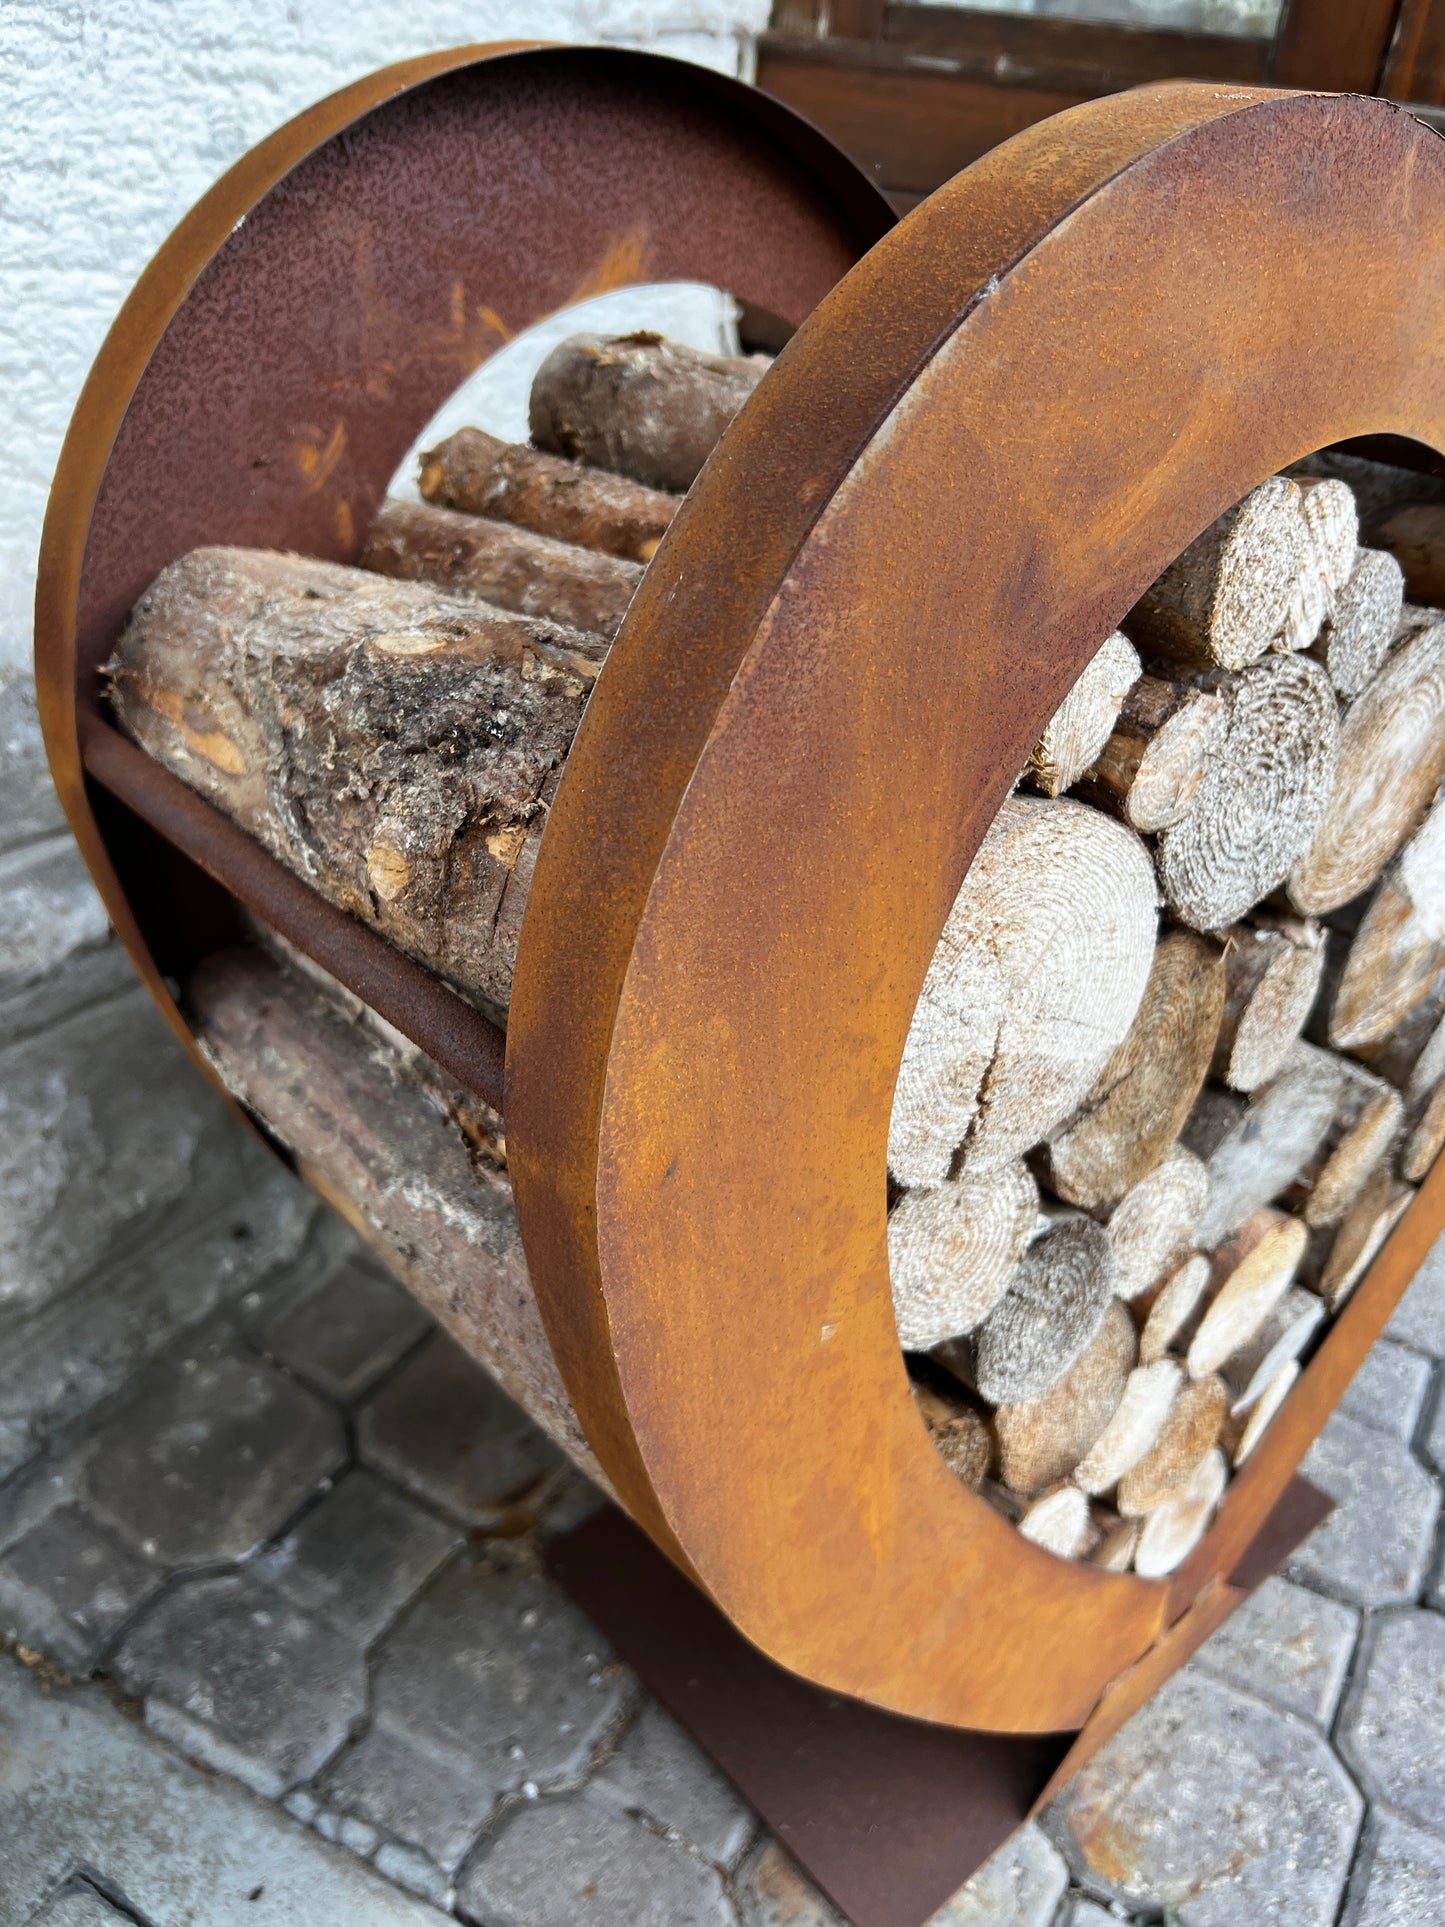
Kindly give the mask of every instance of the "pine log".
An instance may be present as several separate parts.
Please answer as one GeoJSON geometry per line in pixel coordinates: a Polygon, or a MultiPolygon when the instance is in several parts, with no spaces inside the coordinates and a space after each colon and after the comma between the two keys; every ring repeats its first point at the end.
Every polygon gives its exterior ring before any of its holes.
{"type": "Polygon", "coordinates": [[[1208,1174],[1201,1160],[1182,1145],[1172,1145],[1154,1170],[1138,1181],[1108,1215],[1105,1226],[1114,1262],[1114,1289],[1121,1298],[1135,1302],[1193,1244],[1196,1228],[1208,1204],[1208,1174]]]}
{"type": "Polygon", "coordinates": [[[644,571],[641,565],[496,521],[422,503],[388,499],[373,522],[359,559],[362,567],[396,579],[428,582],[457,596],[475,596],[495,607],[560,623],[612,640],[644,571]]]}
{"type": "Polygon", "coordinates": [[[1231,1415],[1222,1431],[1221,1443],[1236,1469],[1244,1465],[1301,1375],[1301,1365],[1293,1360],[1283,1365],[1268,1386],[1242,1414],[1231,1415]]]}
{"type": "Polygon", "coordinates": [[[1140,1337],[1139,1355],[1142,1364],[1150,1365],[1165,1357],[1189,1326],[1202,1305],[1211,1276],[1210,1260],[1204,1255],[1196,1252],[1184,1260],[1162,1284],[1149,1303],[1140,1337]]]}
{"type": "Polygon", "coordinates": [[[1438,796],[1422,824],[1383,875],[1351,943],[1331,1005],[1328,1023],[1330,1041],[1339,1049],[1353,1050],[1382,1044],[1431,989],[1445,964],[1445,797],[1438,796]]]}
{"type": "Polygon", "coordinates": [[[722,434],[771,365],[768,356],[732,358],[705,353],[645,332],[620,337],[572,336],[555,347],[539,367],[531,391],[529,422],[532,440],[538,448],[621,474],[652,488],[681,492],[689,488],[722,434]]]}
{"type": "Polygon", "coordinates": [[[1224,1491],[1228,1475],[1224,1454],[1216,1448],[1205,1456],[1180,1494],[1150,1512],[1143,1522],[1134,1557],[1134,1570],[1143,1578],[1160,1579],[1175,1571],[1205,1535],[1224,1491]]]}
{"type": "Polygon", "coordinates": [[[1445,502],[1445,478],[1417,469],[1382,462],[1339,448],[1319,450],[1290,467],[1289,472],[1296,479],[1311,477],[1337,477],[1347,483],[1355,497],[1363,531],[1367,536],[1396,509],[1419,502],[1445,502]]]}
{"type": "Polygon", "coordinates": [[[947,1397],[932,1387],[915,1385],[913,1389],[915,1401],[933,1444],[951,1472],[972,1490],[977,1491],[992,1469],[994,1449],[988,1426],[982,1415],[963,1401],[947,1397]]]}
{"type": "Polygon", "coordinates": [[[1402,1098],[1386,1081],[1346,1059],[1336,1059],[1344,1077],[1335,1113],[1327,1132],[1286,1195],[1286,1203],[1312,1229],[1338,1224],[1374,1172],[1394,1149],[1404,1130],[1405,1108],[1402,1098]]]}
{"type": "Polygon", "coordinates": [[[1210,1302],[1188,1348],[1187,1363],[1191,1379],[1207,1379],[1250,1343],[1286,1295],[1305,1256],[1309,1233],[1299,1219],[1263,1206],[1211,1255],[1210,1302]]]}
{"type": "Polygon", "coordinates": [[[1113,1204],[1150,1174],[1179,1136],[1208,1073],[1224,1007],[1225,969],[1222,950],[1216,942],[1187,931],[1172,931],[1160,941],[1136,1019],[1094,1083],[1076,1117],[1047,1143],[1043,1152],[1050,1187],[1059,1197],[1090,1209],[1113,1204]]]}
{"type": "Polygon", "coordinates": [[[1344,1078],[1337,1058],[1297,1043],[1279,1076],[1245,1102],[1212,1086],[1203,1093],[1182,1134],[1182,1141],[1204,1159],[1209,1173],[1210,1201],[1196,1234],[1198,1244],[1207,1249],[1238,1230],[1255,1210],[1280,1196],[1297,1177],[1331,1127],[1344,1078]]]}
{"type": "Polygon", "coordinates": [[[1090,1562],[1106,1571],[1125,1572],[1130,1570],[1141,1532],[1141,1521],[1137,1519],[1122,1519],[1099,1508],[1094,1508],[1091,1514],[1092,1520],[1100,1535],[1098,1544],[1089,1556],[1090,1562]]]}
{"type": "Polygon", "coordinates": [[[1306,1279],[1323,1299],[1331,1314],[1338,1312],[1361,1279],[1414,1196],[1412,1186],[1397,1179],[1387,1166],[1379,1166],[1332,1235],[1320,1233],[1319,1262],[1306,1266],[1306,1279]]]}
{"type": "Polygon", "coordinates": [[[1213,1062],[1214,1074],[1235,1090],[1249,1093],[1277,1076],[1301,1034],[1317,995],[1325,963],[1324,935],[1314,921],[1259,912],[1250,923],[1234,925],[1226,934],[1224,1009],[1213,1062]]]}
{"type": "Polygon", "coordinates": [[[607,1484],[570,1406],[548,1344],[527,1273],[508,1176],[478,1152],[478,1132],[464,1101],[433,1065],[425,1075],[369,1031],[361,1031],[336,1000],[254,948],[213,953],[186,986],[186,1007],[202,1049],[226,1087],[291,1151],[305,1180],[337,1209],[411,1291],[593,1480],[607,1484]]]}
{"type": "Polygon", "coordinates": [[[1142,671],[1138,654],[1125,636],[1117,631],[1102,644],[1044,729],[1031,754],[1022,777],[1030,787],[1051,798],[1070,790],[1102,753],[1116,727],[1124,701],[1142,671]]]}
{"type": "Polygon", "coordinates": [[[1358,546],[1359,522],[1353,492],[1339,479],[1312,479],[1299,481],[1305,537],[1300,571],[1294,584],[1280,642],[1287,651],[1307,649],[1316,641],[1355,565],[1358,546]]]}
{"type": "Polygon", "coordinates": [[[1228,1389],[1221,1378],[1211,1377],[1183,1383],[1151,1449],[1119,1482],[1116,1505],[1124,1516],[1144,1516],[1186,1491],[1199,1466],[1218,1441],[1230,1404],[1228,1389]]]}
{"type": "Polygon", "coordinates": [[[1141,676],[1124,700],[1118,724],[1081,782],[1081,798],[1115,813],[1140,833],[1156,833],[1183,821],[1194,805],[1210,758],[1225,740],[1229,705],[1221,694],[1151,675],[1141,676]]]}
{"type": "Polygon", "coordinates": [[[1431,1094],[1417,1120],[1413,1122],[1400,1157],[1399,1168],[1401,1177],[1413,1184],[1424,1181],[1445,1143],[1445,1081],[1441,1081],[1431,1094]]]}
{"type": "Polygon", "coordinates": [[[1288,892],[1291,903],[1304,914],[1319,914],[1345,904],[1368,888],[1420,823],[1445,774],[1445,622],[1432,620],[1409,635],[1344,715],[1334,778],[1325,809],[1307,846],[1289,871],[1288,892]]]}
{"type": "Polygon", "coordinates": [[[1445,601],[1445,503],[1419,502],[1398,508],[1371,530],[1374,543],[1394,556],[1403,571],[1407,593],[1418,602],[1438,604],[1445,601]]]}
{"type": "Polygon", "coordinates": [[[1084,1552],[1090,1537],[1090,1520],[1087,1499],[1074,1487],[1065,1485],[1029,1506],[1019,1521],[1018,1528],[1022,1536],[1043,1549],[1063,1558],[1077,1558],[1084,1552]]]}
{"type": "Polygon", "coordinates": [[[1240,669],[1257,660],[1283,630],[1304,557],[1306,533],[1298,484],[1273,476],[1220,517],[1171,564],[1134,607],[1123,627],[1142,650],[1186,665],[1240,669]]]}
{"type": "Polygon", "coordinates": [[[403,950],[501,1009],[507,1005],[522,911],[549,798],[606,648],[598,638],[338,565],[260,551],[198,549],[165,569],[141,598],[108,670],[117,719],[143,748],[212,801],[327,898],[376,928],[403,950]]]}
{"type": "Polygon", "coordinates": [[[1392,645],[1401,620],[1404,594],[1404,576],[1396,559],[1382,550],[1367,548],[1359,550],[1354,569],[1336,597],[1334,607],[1309,651],[1326,671],[1337,694],[1346,700],[1358,695],[1381,668],[1392,645]]]}
{"type": "MultiPolygon", "coordinates": [[[[1408,1110],[1416,1112],[1445,1071],[1445,971],[1440,973],[1420,1000],[1411,1006],[1396,1026],[1377,1044],[1354,1045],[1353,1053],[1403,1093],[1408,1110]]],[[[1335,993],[1343,974],[1342,970],[1335,975],[1335,993]]]]}
{"type": "Polygon", "coordinates": [[[1297,1285],[1289,1290],[1248,1342],[1222,1367],[1222,1375],[1233,1396],[1232,1415],[1239,1415],[1256,1402],[1271,1385],[1284,1365],[1298,1358],[1325,1317],[1326,1308],[1320,1296],[1297,1285]]]}
{"type": "Polygon", "coordinates": [[[419,490],[427,502],[528,529],[542,535],[643,564],[650,561],[681,503],[681,496],[645,487],[622,476],[500,440],[474,428],[463,428],[421,458],[419,490]]]}
{"type": "Polygon", "coordinates": [[[1290,875],[1316,837],[1334,791],[1339,728],[1337,704],[1324,671],[1306,656],[1273,656],[1236,676],[1214,679],[1229,696],[1230,711],[1223,745],[1210,757],[1192,810],[1181,822],[1161,833],[1158,845],[1159,875],[1167,905],[1179,921],[1205,932],[1218,932],[1237,922],[1290,875]]]}
{"type": "Polygon", "coordinates": [[[937,1183],[948,1171],[972,1176],[1013,1162],[1042,1136],[1072,1113],[1131,1026],[1145,987],[1153,957],[1156,884],[1141,840],[1121,826],[1073,801],[1011,797],[1005,801],[969,869],[928,972],[898,1073],[889,1138],[888,1166],[903,1184],[937,1183]]]}
{"type": "Polygon", "coordinates": [[[1100,1329],[1060,1381],[1039,1396],[999,1407],[993,1416],[993,1431],[998,1447],[999,1478],[1012,1490],[1024,1495],[1040,1494],[1068,1478],[1110,1424],[1129,1383],[1137,1352],[1135,1328],[1126,1308],[1117,1299],[1108,1306],[1100,1329]]]}
{"type": "Polygon", "coordinates": [[[1096,1497],[1115,1486],[1154,1447],[1184,1380],[1176,1360],[1165,1358],[1133,1369],[1116,1409],[1094,1445],[1072,1471],[1073,1480],[1087,1493],[1096,1497]]]}
{"type": "Polygon", "coordinates": [[[1006,1293],[977,1331],[966,1355],[959,1346],[944,1346],[936,1354],[944,1364],[966,1376],[980,1394],[996,1407],[1038,1397],[1060,1381],[1096,1336],[1113,1301],[1111,1255],[1103,1230],[1084,1219],[1060,1224],[1035,1243],[1023,1256],[1006,1293]]]}
{"type": "Polygon", "coordinates": [[[975,1330],[1003,1295],[1034,1232],[1039,1197],[1033,1178],[1020,1162],[979,1178],[945,1182],[934,1188],[904,1194],[890,1214],[888,1233],[890,1275],[900,1343],[905,1350],[923,1350],[975,1330]]]}

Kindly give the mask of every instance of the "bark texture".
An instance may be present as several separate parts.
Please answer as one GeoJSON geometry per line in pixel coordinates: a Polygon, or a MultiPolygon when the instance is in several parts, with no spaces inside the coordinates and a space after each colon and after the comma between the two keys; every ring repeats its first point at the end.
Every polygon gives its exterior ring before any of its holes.
{"type": "Polygon", "coordinates": [[[994,1451],[988,1425],[978,1412],[961,1401],[946,1397],[933,1388],[914,1385],[914,1397],[932,1442],[949,1470],[972,1490],[977,1491],[992,1469],[994,1451]]]}
{"type": "Polygon", "coordinates": [[[1085,800],[1118,814],[1140,833],[1156,833],[1183,821],[1194,805],[1211,757],[1224,741],[1228,720],[1227,700],[1217,693],[1152,675],[1141,676],[1124,700],[1117,725],[1084,778],[1080,792],[1085,800]]]}

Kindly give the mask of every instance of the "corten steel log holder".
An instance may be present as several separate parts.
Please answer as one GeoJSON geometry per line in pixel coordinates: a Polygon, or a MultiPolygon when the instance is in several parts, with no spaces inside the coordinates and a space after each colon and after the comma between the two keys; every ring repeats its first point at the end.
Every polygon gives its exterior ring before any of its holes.
{"type": "Polygon", "coordinates": [[[1062,1562],[1030,1545],[946,1471],[912,1406],[891,1313],[885,1242],[885,1140],[894,1078],[923,975],[967,864],[1044,722],[1102,638],[1188,540],[1257,482],[1317,446],[1384,432],[1445,449],[1445,145],[1401,110],[1370,100],[1172,84],[1078,107],[991,152],[895,227],[877,192],[814,131],[767,98],[695,68],[614,52],[527,48],[456,51],[394,67],[318,105],[246,156],[179,226],[122,310],[81,396],[51,496],[37,598],[37,667],[50,760],[74,830],[136,967],[183,1038],[172,988],[252,908],[504,1113],[527,1259],[568,1392],[621,1502],[702,1599],[644,1549],[633,1594],[618,1593],[619,1524],[559,1552],[559,1570],[857,1922],[915,1924],[1167,1677],[1320,1514],[1293,1472],[1445,1220],[1445,1175],[1432,1172],[1184,1567],[1163,1583],[1062,1562]],[[608,286],[700,278],[800,326],[701,474],[649,569],[590,702],[552,811],[526,918],[506,1039],[437,980],[318,897],[109,726],[97,675],[136,596],[166,562],[201,543],[257,544],[349,560],[399,458],[454,385],[515,331],[608,286]],[[949,1792],[920,1819],[916,1788],[948,1758],[949,1792]],[[694,1659],[646,1629],[690,1623],[694,1659]],[[865,1788],[859,1758],[889,1763],[865,1788]]]}

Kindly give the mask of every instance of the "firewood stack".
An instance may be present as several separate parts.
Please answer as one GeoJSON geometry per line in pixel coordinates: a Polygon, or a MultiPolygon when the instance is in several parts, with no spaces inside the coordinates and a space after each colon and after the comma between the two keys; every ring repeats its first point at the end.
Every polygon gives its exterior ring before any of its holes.
{"type": "MultiPolygon", "coordinates": [[[[1264,482],[1188,547],[1105,641],[1045,729],[971,865],[924,983],[899,1071],[888,1144],[889,1248],[896,1317],[921,1416],[951,1470],[1051,1552],[1157,1578],[1184,1559],[1445,1141],[1445,755],[1445,623],[1422,603],[1445,595],[1445,510],[1427,478],[1327,454],[1264,482]]],[[[204,549],[172,563],[140,601],[108,671],[121,727],[324,894],[504,1020],[523,911],[550,800],[607,648],[681,498],[768,362],[707,356],[639,335],[568,340],[543,363],[532,392],[532,449],[464,429],[422,460],[421,503],[386,502],[354,568],[268,552],[204,549]]],[[[501,1122],[274,936],[208,959],[188,988],[190,1018],[214,1067],[427,1302],[564,1434],[571,1418],[531,1300],[511,1207],[501,1122]],[[462,1286],[480,1249],[492,1260],[499,1303],[480,1307],[462,1286]]]]}

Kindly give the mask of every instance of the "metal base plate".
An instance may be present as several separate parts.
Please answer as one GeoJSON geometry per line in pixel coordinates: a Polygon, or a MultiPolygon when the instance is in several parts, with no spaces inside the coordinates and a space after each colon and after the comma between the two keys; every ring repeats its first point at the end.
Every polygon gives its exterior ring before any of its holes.
{"type": "MultiPolygon", "coordinates": [[[[620,1511],[610,1506],[548,1548],[549,1568],[650,1690],[726,1775],[853,1927],[920,1927],[1019,1826],[1074,1741],[1074,1734],[1028,1737],[968,1732],[909,1719],[824,1691],[777,1666],[749,1644],[620,1511]]],[[[1304,1479],[1295,1478],[1233,1577],[1244,1595],[1289,1555],[1330,1510],[1330,1502],[1304,1479]]]]}

